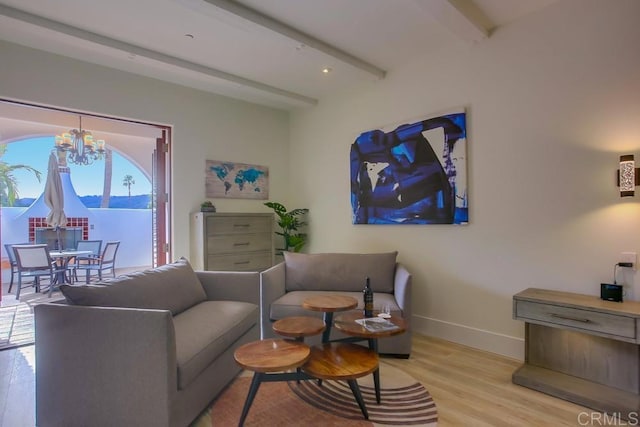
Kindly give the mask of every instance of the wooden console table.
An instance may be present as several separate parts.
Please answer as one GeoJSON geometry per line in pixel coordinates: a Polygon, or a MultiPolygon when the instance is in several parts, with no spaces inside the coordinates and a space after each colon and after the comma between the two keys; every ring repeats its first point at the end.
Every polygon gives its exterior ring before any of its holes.
{"type": "Polygon", "coordinates": [[[628,420],[631,412],[635,418],[640,411],[640,303],[633,301],[619,303],[602,300],[598,297],[558,291],[530,288],[513,296],[513,318],[525,321],[525,364],[512,374],[512,382],[603,412],[615,413],[628,420]]]}

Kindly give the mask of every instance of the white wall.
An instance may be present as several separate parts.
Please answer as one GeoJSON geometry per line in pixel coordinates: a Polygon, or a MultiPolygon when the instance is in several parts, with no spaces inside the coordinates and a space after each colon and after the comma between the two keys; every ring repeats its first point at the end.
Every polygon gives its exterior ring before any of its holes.
{"type": "MultiPolygon", "coordinates": [[[[147,268],[152,265],[152,244],[151,211],[147,209],[88,209],[89,227],[89,240],[103,240],[103,249],[107,241],[120,241],[116,259],[116,267],[121,268],[129,267],[140,268],[147,268]]],[[[4,244],[9,243],[20,243],[29,242],[29,215],[23,215],[27,208],[21,207],[3,207],[0,221],[2,229],[2,245],[0,253],[3,258],[8,257],[4,244]]]]}
{"type": "MultiPolygon", "coordinates": [[[[598,295],[600,282],[611,282],[613,267],[621,251],[640,252],[640,197],[620,199],[614,179],[619,154],[634,154],[640,159],[640,25],[640,1],[563,0],[536,14],[501,29],[480,44],[415,58],[413,63],[394,69],[385,80],[321,101],[317,107],[291,116],[291,204],[310,208],[310,252],[399,250],[399,260],[409,266],[414,278],[414,327],[424,332],[507,355],[523,357],[523,323],[512,320],[512,295],[530,286],[598,295]],[[468,161],[470,224],[466,226],[394,226],[352,225],[349,197],[349,149],[356,136],[363,131],[459,106],[467,107],[468,161]]],[[[633,299],[640,299],[640,273],[619,275],[633,299]]]]}
{"type": "MultiPolygon", "coordinates": [[[[288,113],[282,111],[210,94],[176,85],[62,57],[0,41],[0,97],[31,102],[173,126],[172,164],[173,170],[172,192],[173,198],[173,257],[189,256],[189,212],[199,210],[199,203],[205,199],[204,189],[205,159],[224,160],[269,166],[270,176],[270,199],[281,200],[286,196],[288,176],[288,113]]],[[[270,211],[258,200],[213,200],[219,211],[270,211]]]]}
{"type": "Polygon", "coordinates": [[[116,268],[132,267],[136,268],[152,266],[153,262],[151,215],[151,210],[145,209],[97,209],[89,209],[93,218],[89,218],[92,227],[89,231],[89,239],[103,241],[102,247],[103,251],[108,241],[120,241],[116,257],[116,268]]]}

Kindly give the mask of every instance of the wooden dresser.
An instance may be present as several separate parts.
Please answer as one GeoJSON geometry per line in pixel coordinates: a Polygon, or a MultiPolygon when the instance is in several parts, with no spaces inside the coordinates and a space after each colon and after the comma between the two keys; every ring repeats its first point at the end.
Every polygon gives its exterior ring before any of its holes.
{"type": "Polygon", "coordinates": [[[640,408],[640,303],[635,301],[617,302],[605,301],[595,296],[549,290],[529,288],[513,296],[513,318],[525,321],[525,364],[512,375],[513,382],[603,412],[613,413],[624,419],[637,419],[640,408]]]}
{"type": "Polygon", "coordinates": [[[274,233],[274,219],[272,213],[207,213],[200,212],[191,214],[191,257],[190,262],[195,270],[260,271],[271,267],[274,262],[274,247],[273,243],[274,233]]]}

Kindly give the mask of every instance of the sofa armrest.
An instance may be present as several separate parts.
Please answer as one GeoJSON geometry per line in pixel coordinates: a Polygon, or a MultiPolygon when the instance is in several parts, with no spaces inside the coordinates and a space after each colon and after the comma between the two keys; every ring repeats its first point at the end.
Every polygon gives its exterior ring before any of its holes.
{"type": "Polygon", "coordinates": [[[92,425],[98,420],[108,420],[114,425],[143,425],[166,426],[169,419],[169,403],[177,390],[177,373],[175,335],[171,312],[162,310],[78,306],[51,303],[37,305],[34,309],[35,314],[36,358],[36,420],[38,426],[71,425],[92,425]]]}
{"type": "Polygon", "coordinates": [[[258,305],[260,302],[260,272],[254,272],[214,271],[195,271],[207,295],[207,300],[227,300],[249,302],[258,305]]]}
{"type": "Polygon", "coordinates": [[[399,306],[403,312],[403,318],[409,321],[411,320],[412,310],[411,304],[412,282],[412,276],[403,264],[397,263],[394,278],[394,295],[399,306]]]}
{"type": "Polygon", "coordinates": [[[272,302],[285,294],[285,290],[286,272],[285,263],[282,262],[260,273],[260,304],[261,326],[261,338],[265,338],[273,336],[270,319],[270,309],[272,302]]]}

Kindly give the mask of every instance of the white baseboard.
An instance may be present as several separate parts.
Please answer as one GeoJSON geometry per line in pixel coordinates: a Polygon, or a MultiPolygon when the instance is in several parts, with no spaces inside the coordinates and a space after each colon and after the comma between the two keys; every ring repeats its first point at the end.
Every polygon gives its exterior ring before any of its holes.
{"type": "Polygon", "coordinates": [[[446,340],[478,349],[502,355],[508,357],[520,360],[524,360],[524,339],[505,335],[493,332],[422,316],[413,315],[411,327],[413,331],[426,335],[446,340]]]}

